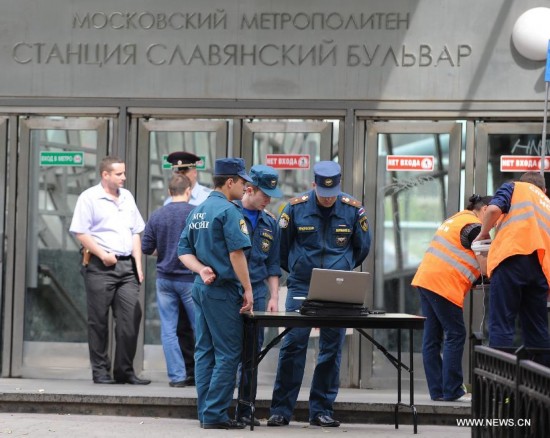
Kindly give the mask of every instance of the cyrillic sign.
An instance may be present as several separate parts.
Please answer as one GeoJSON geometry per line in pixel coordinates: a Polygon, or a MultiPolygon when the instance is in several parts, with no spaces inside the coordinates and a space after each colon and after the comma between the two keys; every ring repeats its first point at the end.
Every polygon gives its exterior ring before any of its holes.
{"type": "Polygon", "coordinates": [[[386,158],[386,171],[421,171],[425,172],[434,170],[434,156],[423,156],[401,155],[388,155],[386,158]]]}
{"type": "MultiPolygon", "coordinates": [[[[506,155],[500,156],[500,171],[503,172],[534,171],[541,171],[541,157],[532,156],[506,155]]],[[[544,159],[544,171],[550,171],[550,157],[544,159]]]]}
{"type": "Polygon", "coordinates": [[[283,169],[310,169],[310,154],[266,154],[266,165],[270,166],[274,168],[283,169]]]}
{"type": "Polygon", "coordinates": [[[84,165],[84,152],[72,152],[64,151],[60,152],[46,151],[40,151],[40,166],[77,166],[79,167],[84,165]]]}

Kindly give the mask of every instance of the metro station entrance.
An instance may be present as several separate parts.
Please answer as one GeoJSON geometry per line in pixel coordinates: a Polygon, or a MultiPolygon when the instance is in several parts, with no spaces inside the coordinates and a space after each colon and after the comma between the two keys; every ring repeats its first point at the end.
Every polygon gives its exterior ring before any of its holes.
{"type": "Polygon", "coordinates": [[[15,234],[7,237],[14,243],[13,310],[13,329],[11,367],[10,374],[14,376],[80,378],[89,376],[86,322],[86,299],[82,281],[79,275],[80,260],[78,243],[68,231],[76,200],[81,191],[97,183],[97,159],[106,154],[109,141],[109,120],[104,118],[38,117],[19,117],[19,153],[17,161],[16,221],[15,234]]]}
{"type": "MultiPolygon", "coordinates": [[[[418,298],[409,284],[433,233],[443,220],[463,207],[465,199],[474,192],[492,194],[502,181],[518,177],[523,171],[511,172],[501,168],[501,155],[536,156],[540,153],[541,124],[525,121],[487,123],[470,120],[402,120],[345,111],[293,111],[291,117],[282,110],[256,112],[256,117],[243,116],[239,111],[221,110],[212,116],[193,116],[191,109],[184,112],[126,108],[126,118],[116,114],[116,108],[93,115],[24,116],[11,114],[0,118],[0,167],[5,170],[0,186],[0,202],[6,214],[0,217],[0,231],[5,237],[5,248],[0,259],[3,275],[0,292],[3,302],[2,375],[6,377],[29,377],[89,379],[85,294],[80,269],[79,244],[68,231],[78,194],[98,182],[97,163],[107,153],[123,156],[127,165],[127,188],[132,191],[145,220],[164,203],[172,171],[165,159],[171,151],[188,150],[204,158],[198,170],[200,183],[209,187],[215,158],[241,155],[249,167],[283,155],[298,157],[300,165],[277,165],[284,196],[267,207],[277,216],[288,199],[311,188],[314,163],[320,160],[337,160],[343,167],[343,190],[360,200],[366,208],[373,238],[371,253],[361,269],[372,272],[368,304],[391,311],[419,313],[418,298]],[[432,169],[402,169],[389,167],[391,157],[431,157],[432,169]],[[119,145],[116,137],[126,131],[129,137],[119,145]]],[[[146,280],[140,293],[145,315],[135,365],[136,371],[159,382],[167,380],[160,338],[160,326],[155,297],[156,258],[144,257],[146,280]]],[[[370,347],[354,337],[342,363],[341,386],[384,385],[384,377],[370,347]]],[[[277,357],[260,371],[260,383],[273,381],[277,357]]],[[[422,376],[421,364],[416,375],[422,376]]]]}

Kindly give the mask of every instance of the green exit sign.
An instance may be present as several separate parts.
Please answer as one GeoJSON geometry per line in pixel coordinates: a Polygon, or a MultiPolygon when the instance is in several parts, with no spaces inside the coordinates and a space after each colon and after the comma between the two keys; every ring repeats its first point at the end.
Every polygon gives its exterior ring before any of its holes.
{"type": "Polygon", "coordinates": [[[40,166],[78,166],[80,167],[84,165],[84,152],[71,152],[65,151],[61,152],[45,151],[40,151],[40,166]]]}

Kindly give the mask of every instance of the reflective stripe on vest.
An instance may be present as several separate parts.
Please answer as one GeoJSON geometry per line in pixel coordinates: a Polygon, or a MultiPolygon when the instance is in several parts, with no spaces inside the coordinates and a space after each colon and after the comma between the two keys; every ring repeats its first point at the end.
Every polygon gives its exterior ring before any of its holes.
{"type": "MultiPolygon", "coordinates": [[[[511,207],[508,214],[512,215],[509,219],[499,224],[497,228],[496,227],[497,232],[515,222],[519,221],[523,221],[534,217],[538,225],[550,234],[550,225],[544,221],[532,211],[528,211],[524,213],[519,214],[514,212],[529,207],[533,204],[529,202],[522,202],[517,205],[511,207]]],[[[535,204],[534,208],[539,215],[545,217],[548,222],[550,222],[550,215],[536,204],[535,204]]]]}
{"type": "MultiPolygon", "coordinates": [[[[474,275],[471,270],[458,262],[447,254],[444,253],[439,249],[432,246],[425,252],[432,254],[464,275],[467,279],[473,283],[477,278],[478,276],[474,275]]],[[[433,240],[441,244],[448,250],[458,257],[473,270],[479,270],[479,265],[476,258],[458,249],[445,239],[439,236],[435,236],[433,240]]]]}
{"type": "Polygon", "coordinates": [[[481,274],[479,270],[479,265],[472,250],[462,247],[461,238],[461,232],[464,227],[470,224],[482,224],[472,211],[464,210],[447,219],[437,230],[412,281],[412,285],[427,289],[441,296],[459,307],[463,307],[464,296],[470,289],[472,284],[481,274]]]}
{"type": "Polygon", "coordinates": [[[536,252],[543,271],[550,285],[550,200],[542,190],[533,184],[524,182],[515,182],[509,212],[502,216],[502,219],[498,225],[496,235],[491,245],[488,256],[488,275],[490,276],[496,267],[506,258],[516,255],[528,255],[536,252]]]}

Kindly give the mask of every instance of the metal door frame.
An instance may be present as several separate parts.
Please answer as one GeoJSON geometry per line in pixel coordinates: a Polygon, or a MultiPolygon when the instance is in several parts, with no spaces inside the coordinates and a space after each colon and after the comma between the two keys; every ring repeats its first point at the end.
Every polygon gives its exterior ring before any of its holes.
{"type": "MultiPolygon", "coordinates": [[[[131,132],[136,132],[137,140],[135,148],[130,147],[134,152],[129,157],[129,167],[136,170],[130,174],[136,180],[149,182],[150,164],[150,132],[182,132],[189,131],[216,132],[216,144],[215,157],[225,157],[229,134],[228,121],[231,117],[217,117],[210,119],[200,118],[194,119],[188,118],[176,119],[172,117],[168,119],[156,116],[151,120],[152,116],[145,117],[137,114],[132,116],[131,123],[131,132]]],[[[161,369],[146,366],[150,359],[154,364],[160,356],[164,364],[164,356],[161,345],[151,344],[145,344],[145,317],[146,313],[144,308],[135,360],[137,370],[143,368],[147,377],[162,381],[167,379],[165,368],[161,369]],[[151,345],[155,347],[147,347],[151,345]]],[[[135,198],[139,210],[146,221],[149,208],[149,189],[148,184],[136,184],[135,198]]],[[[145,301],[145,282],[140,289],[140,302],[143,309],[145,301]]],[[[143,255],[143,264],[145,272],[147,260],[143,255]]]]}
{"type": "MultiPolygon", "coordinates": [[[[299,121],[288,121],[285,119],[280,121],[272,120],[264,120],[260,120],[254,121],[243,121],[242,133],[241,154],[249,168],[252,161],[253,148],[245,148],[245,145],[253,145],[254,134],[259,133],[272,133],[276,132],[291,133],[319,133],[321,138],[320,145],[320,156],[321,160],[331,160],[332,150],[332,123],[322,121],[307,121],[303,120],[299,121]]],[[[343,141],[339,138],[339,155],[343,150],[343,141]]],[[[342,121],[340,121],[340,132],[342,132],[342,121]]],[[[337,116],[333,119],[339,119],[337,116]]]]}
{"type": "MultiPolygon", "coordinates": [[[[449,215],[460,210],[460,187],[462,136],[463,124],[456,121],[427,121],[423,118],[416,121],[407,120],[381,121],[383,122],[363,119],[364,123],[359,123],[359,138],[355,145],[355,172],[362,166],[364,174],[364,191],[365,207],[368,215],[371,228],[376,230],[380,200],[377,181],[378,169],[378,134],[406,133],[417,134],[449,134],[449,141],[448,190],[446,207],[449,215]]],[[[368,387],[372,386],[371,378],[372,372],[373,348],[371,344],[363,341],[360,353],[360,367],[359,386],[368,387]]],[[[372,307],[374,302],[377,274],[377,269],[380,270],[380,261],[376,262],[375,253],[377,242],[376,232],[371,234],[372,241],[370,254],[364,264],[365,270],[372,273],[369,297],[366,304],[372,307]]]]}
{"type": "Polygon", "coordinates": [[[477,122],[475,130],[475,139],[476,143],[475,154],[475,165],[474,182],[476,193],[487,193],[487,175],[489,152],[489,135],[494,134],[542,134],[543,123],[525,122],[477,122]]]}
{"type": "MultiPolygon", "coordinates": [[[[7,208],[6,203],[7,188],[13,187],[13,183],[10,183],[10,179],[13,179],[13,172],[8,174],[8,150],[10,143],[8,138],[9,126],[16,121],[12,118],[2,116],[0,119],[0,174],[5,175],[0,180],[0,207],[2,212],[0,215],[0,241],[2,244],[0,251],[0,302],[4,310],[2,313],[4,317],[2,329],[3,344],[2,355],[2,377],[9,375],[9,353],[11,350],[11,333],[12,315],[11,311],[13,300],[13,295],[4,293],[11,285],[12,281],[12,277],[9,273],[12,266],[10,266],[9,245],[7,253],[4,252],[4,244],[10,234],[9,230],[13,229],[14,222],[9,213],[7,219],[5,212],[12,212],[16,209],[7,208]],[[4,257],[6,254],[6,263],[4,263],[4,257]],[[4,264],[6,264],[6,270],[4,270],[4,264]]],[[[7,199],[14,199],[10,195],[7,199]]]]}
{"type": "MultiPolygon", "coordinates": [[[[8,248],[13,247],[13,267],[13,297],[12,342],[11,351],[4,347],[4,364],[9,363],[9,370],[4,368],[3,373],[12,377],[32,377],[59,376],[55,371],[48,372],[48,369],[25,369],[24,364],[24,330],[26,283],[27,234],[28,218],[28,193],[26,184],[18,184],[17,189],[14,185],[10,192],[14,195],[16,206],[16,226],[8,237],[8,248]],[[38,376],[32,375],[38,372],[38,376]]],[[[98,118],[94,120],[84,120],[72,115],[65,119],[54,120],[46,116],[22,118],[19,119],[20,127],[19,139],[13,139],[19,146],[19,155],[17,159],[17,171],[9,181],[28,181],[29,175],[30,139],[32,130],[52,129],[73,130],[98,130],[98,157],[106,155],[109,143],[109,118],[98,118]]],[[[61,374],[66,377],[70,374],[64,369],[61,374]]],[[[65,342],[62,347],[67,354],[67,346],[65,342]]],[[[86,362],[89,363],[88,354],[86,345],[86,362]]],[[[51,348],[53,343],[47,343],[46,348],[51,348]]],[[[75,368],[77,375],[79,369],[75,368]]]]}

